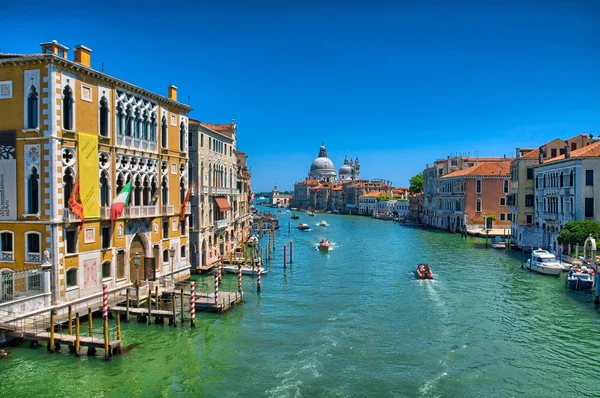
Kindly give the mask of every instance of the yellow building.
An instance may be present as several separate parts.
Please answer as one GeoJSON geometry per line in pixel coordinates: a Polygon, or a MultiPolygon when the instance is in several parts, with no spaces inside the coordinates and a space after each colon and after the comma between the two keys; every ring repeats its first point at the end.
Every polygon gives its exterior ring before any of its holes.
{"type": "Polygon", "coordinates": [[[41,44],[41,54],[0,54],[0,200],[1,204],[0,219],[1,241],[0,274],[2,281],[0,303],[50,292],[53,304],[98,295],[106,282],[113,287],[174,275],[177,280],[189,275],[186,216],[180,223],[180,212],[188,185],[187,176],[188,166],[187,139],[189,106],[177,102],[177,87],[169,86],[167,98],[90,68],[91,49],[76,45],[72,61],[67,48],[54,41],[41,44]],[[131,182],[130,203],[121,216],[111,223],[111,202],[128,182],[131,182]],[[69,208],[68,201],[78,187],[86,221],[81,221],[69,208]],[[50,270],[50,286],[40,287],[40,277],[35,271],[42,268],[50,270]],[[26,282],[20,281],[19,276],[26,275],[26,282]]]}

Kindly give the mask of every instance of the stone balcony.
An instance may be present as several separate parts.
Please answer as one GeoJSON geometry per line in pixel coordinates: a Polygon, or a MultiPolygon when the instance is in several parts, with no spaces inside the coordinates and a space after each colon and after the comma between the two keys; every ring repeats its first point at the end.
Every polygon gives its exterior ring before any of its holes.
{"type": "Polygon", "coordinates": [[[67,223],[75,222],[79,222],[81,221],[74,213],[73,214],[69,208],[64,208],[63,211],[63,221],[67,223]]]}
{"type": "Polygon", "coordinates": [[[215,223],[215,227],[216,225],[217,229],[222,229],[227,228],[227,227],[229,224],[229,220],[216,220],[215,223]]]}
{"type": "Polygon", "coordinates": [[[143,139],[130,137],[128,136],[117,135],[116,142],[117,146],[130,149],[143,151],[156,153],[158,148],[157,142],[145,140],[143,139]]]}
{"type": "Polygon", "coordinates": [[[173,215],[174,213],[174,206],[173,204],[169,204],[167,205],[163,205],[162,213],[164,213],[161,215],[173,215]]]}
{"type": "Polygon", "coordinates": [[[26,262],[33,263],[42,263],[42,254],[40,253],[33,253],[29,252],[31,253],[27,253],[26,258],[26,262]]]}

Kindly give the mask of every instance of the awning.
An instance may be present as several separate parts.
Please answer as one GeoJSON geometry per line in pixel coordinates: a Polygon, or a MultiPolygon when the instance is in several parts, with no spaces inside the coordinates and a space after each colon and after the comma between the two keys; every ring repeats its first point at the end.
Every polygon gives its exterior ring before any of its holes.
{"type": "Polygon", "coordinates": [[[227,211],[231,209],[231,207],[227,199],[223,197],[214,197],[214,200],[220,211],[227,211]]]}

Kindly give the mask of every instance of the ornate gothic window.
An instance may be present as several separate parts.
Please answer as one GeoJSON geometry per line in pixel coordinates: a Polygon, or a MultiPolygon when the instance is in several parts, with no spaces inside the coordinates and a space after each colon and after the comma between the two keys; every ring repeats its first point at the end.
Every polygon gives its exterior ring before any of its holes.
{"type": "Polygon", "coordinates": [[[100,178],[100,192],[101,206],[105,207],[110,206],[110,189],[109,185],[108,174],[106,171],[102,171],[100,178]]]}
{"type": "Polygon", "coordinates": [[[34,129],[38,127],[38,94],[35,87],[33,85],[29,92],[27,103],[27,129],[34,129]]]}
{"type": "Polygon", "coordinates": [[[156,115],[153,113],[151,117],[150,128],[150,141],[155,142],[157,141],[157,128],[156,115]]]}
{"type": "Polygon", "coordinates": [[[186,150],[185,145],[185,135],[186,131],[185,130],[185,126],[183,122],[181,122],[180,127],[180,151],[184,151],[186,150]]]}
{"type": "Polygon", "coordinates": [[[39,176],[38,171],[36,167],[32,167],[27,177],[27,202],[26,204],[27,214],[39,214],[39,176]]]}
{"type": "Polygon", "coordinates": [[[68,208],[68,201],[71,195],[74,185],[74,174],[71,168],[67,167],[63,174],[63,202],[64,208],[68,208]]]}
{"type": "Polygon", "coordinates": [[[128,106],[127,109],[125,117],[125,135],[131,137],[132,135],[132,127],[133,119],[132,110],[131,106],[128,106]]]}
{"type": "Polygon", "coordinates": [[[168,182],[168,179],[165,175],[165,177],[163,177],[162,186],[162,203],[164,207],[169,204],[168,182]]]}
{"type": "Polygon", "coordinates": [[[64,87],[63,94],[62,114],[63,122],[63,128],[66,130],[73,130],[73,94],[71,89],[68,85],[64,87]]]}
{"type": "Polygon", "coordinates": [[[167,128],[168,128],[167,124],[167,120],[165,115],[163,115],[161,122],[161,144],[162,148],[167,148],[167,137],[168,139],[167,132],[167,128]]]}
{"type": "Polygon", "coordinates": [[[476,193],[479,194],[482,192],[482,184],[481,180],[478,179],[476,182],[476,193]]]}
{"type": "MultiPolygon", "coordinates": [[[[105,96],[103,96],[100,101],[99,120],[100,118],[100,135],[106,137],[108,136],[109,114],[108,102],[105,96]]],[[[119,117],[116,118],[119,120],[119,117]]]]}

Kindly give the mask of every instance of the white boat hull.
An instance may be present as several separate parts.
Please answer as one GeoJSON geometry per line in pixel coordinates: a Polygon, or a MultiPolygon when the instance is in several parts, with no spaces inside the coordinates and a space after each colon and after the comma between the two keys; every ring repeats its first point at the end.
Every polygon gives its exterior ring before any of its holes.
{"type": "Polygon", "coordinates": [[[491,246],[492,248],[499,249],[504,249],[506,248],[506,244],[505,242],[501,242],[499,243],[492,243],[491,246]]]}
{"type": "Polygon", "coordinates": [[[544,266],[536,264],[537,263],[531,264],[531,260],[527,260],[526,268],[532,271],[547,275],[560,275],[562,271],[562,266],[544,266]]]}
{"type": "MultiPolygon", "coordinates": [[[[257,275],[258,273],[258,267],[251,267],[243,266],[242,269],[242,275],[257,275]]],[[[228,273],[237,274],[238,272],[238,267],[236,266],[223,266],[223,271],[228,273]]],[[[268,271],[261,267],[261,275],[264,275],[268,273],[268,271]]]]}

